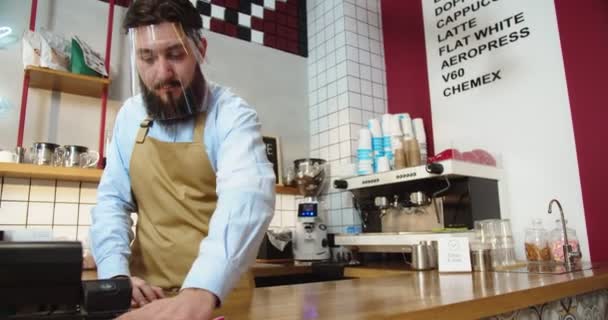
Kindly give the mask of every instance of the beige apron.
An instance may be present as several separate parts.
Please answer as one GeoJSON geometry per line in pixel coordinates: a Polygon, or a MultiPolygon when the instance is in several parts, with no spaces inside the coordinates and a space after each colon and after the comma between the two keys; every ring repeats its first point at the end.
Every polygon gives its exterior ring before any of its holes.
{"type": "Polygon", "coordinates": [[[132,191],[138,208],[138,216],[135,239],[132,245],[132,254],[130,262],[130,270],[132,275],[143,279],[170,292],[174,292],[179,289],[198,254],[200,242],[208,235],[209,221],[217,205],[216,178],[205,149],[203,137],[206,117],[206,111],[196,117],[192,142],[163,142],[146,135],[152,123],[149,119],[143,121],[138,132],[130,163],[130,171],[132,191]]]}

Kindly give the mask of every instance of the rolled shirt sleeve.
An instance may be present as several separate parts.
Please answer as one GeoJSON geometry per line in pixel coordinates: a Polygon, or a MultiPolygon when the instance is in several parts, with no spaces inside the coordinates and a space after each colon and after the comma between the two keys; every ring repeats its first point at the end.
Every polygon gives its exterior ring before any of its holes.
{"type": "Polygon", "coordinates": [[[218,118],[218,148],[216,166],[218,203],[210,222],[209,234],[201,243],[198,256],[184,281],[183,288],[201,288],[211,291],[222,301],[243,273],[254,261],[260,244],[274,212],[275,198],[275,178],[271,163],[267,159],[260,131],[261,126],[255,111],[237,99],[231,103],[223,105],[218,118]]]}
{"type": "Polygon", "coordinates": [[[124,151],[119,142],[126,136],[122,131],[124,121],[130,121],[124,117],[127,108],[123,107],[117,117],[113,133],[113,139],[108,147],[106,167],[101,178],[97,193],[97,203],[92,212],[92,224],[90,230],[90,236],[92,252],[97,265],[98,278],[102,279],[120,275],[130,275],[129,271],[130,243],[134,236],[131,228],[133,223],[129,213],[136,211],[131,194],[130,180],[128,170],[128,162],[125,163],[124,151]]]}

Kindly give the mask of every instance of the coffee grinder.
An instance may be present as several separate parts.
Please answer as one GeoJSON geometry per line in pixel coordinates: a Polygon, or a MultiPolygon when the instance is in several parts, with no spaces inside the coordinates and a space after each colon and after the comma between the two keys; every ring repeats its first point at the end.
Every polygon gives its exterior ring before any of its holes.
{"type": "Polygon", "coordinates": [[[323,222],[321,211],[321,206],[318,200],[318,196],[326,186],[325,175],[326,161],[322,159],[305,158],[307,159],[299,159],[294,161],[295,179],[299,192],[304,198],[298,205],[298,213],[293,244],[294,259],[298,262],[311,262],[327,260],[330,258],[330,250],[327,239],[327,227],[323,222]]]}

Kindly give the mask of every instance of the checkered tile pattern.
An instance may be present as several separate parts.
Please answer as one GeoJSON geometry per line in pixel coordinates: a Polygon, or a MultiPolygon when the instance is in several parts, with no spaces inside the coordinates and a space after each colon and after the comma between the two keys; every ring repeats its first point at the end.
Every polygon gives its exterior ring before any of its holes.
{"type": "Polygon", "coordinates": [[[308,56],[308,46],[306,12],[306,0],[196,0],[196,7],[203,19],[203,27],[214,32],[237,38],[306,57],[308,56]]]}

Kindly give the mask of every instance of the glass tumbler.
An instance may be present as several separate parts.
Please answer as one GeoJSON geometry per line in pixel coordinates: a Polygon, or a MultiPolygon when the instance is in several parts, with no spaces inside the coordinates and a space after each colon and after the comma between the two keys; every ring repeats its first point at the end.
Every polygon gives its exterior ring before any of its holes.
{"type": "Polygon", "coordinates": [[[510,220],[508,219],[496,220],[496,233],[498,238],[497,242],[502,250],[503,257],[502,258],[502,265],[507,266],[512,265],[516,263],[515,249],[513,237],[510,220]]]}

